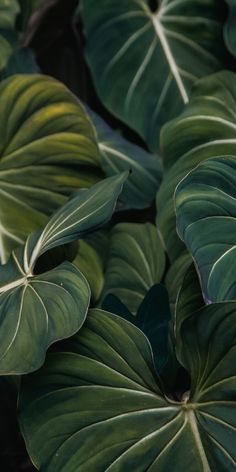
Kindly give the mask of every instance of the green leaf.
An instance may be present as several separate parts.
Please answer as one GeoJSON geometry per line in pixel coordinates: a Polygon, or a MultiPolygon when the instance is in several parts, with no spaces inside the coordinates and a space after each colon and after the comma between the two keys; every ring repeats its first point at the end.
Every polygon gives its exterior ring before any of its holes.
{"type": "Polygon", "coordinates": [[[136,325],[136,318],[121,301],[117,296],[112,294],[108,294],[105,298],[102,303],[102,310],[107,311],[117,315],[130,322],[135,325],[136,325]]]}
{"type": "Polygon", "coordinates": [[[148,291],[139,307],[136,316],[132,315],[122,302],[115,296],[111,294],[107,296],[103,302],[102,307],[103,309],[118,315],[137,326],[147,337],[151,345],[153,353],[155,366],[157,373],[161,371],[167,362],[169,353],[168,344],[169,324],[171,317],[168,293],[165,287],[160,284],[156,284],[148,291]]]}
{"type": "Polygon", "coordinates": [[[26,242],[23,259],[24,269],[26,273],[30,273],[37,260],[41,255],[55,247],[69,243],[84,236],[89,232],[94,231],[109,221],[114,211],[118,197],[121,192],[124,183],[128,176],[128,171],[124,173],[105,179],[87,190],[81,190],[51,217],[44,229],[29,236],[26,242]]]}
{"type": "Polygon", "coordinates": [[[12,52],[13,48],[16,43],[15,24],[16,18],[20,10],[18,2],[15,0],[0,0],[0,70],[4,68],[12,52]]]}
{"type": "Polygon", "coordinates": [[[1,199],[0,220],[0,262],[5,263],[12,249],[20,243],[24,242],[29,233],[46,223],[53,211],[66,202],[66,198],[72,191],[91,186],[103,175],[100,170],[100,161],[96,139],[92,124],[76,97],[68,91],[64,85],[49,77],[41,75],[18,75],[3,81],[0,86],[0,98],[1,102],[0,117],[1,126],[0,137],[0,195],[1,199]]]}
{"type": "Polygon", "coordinates": [[[37,369],[43,364],[47,348],[54,342],[74,334],[84,322],[89,304],[90,294],[88,283],[84,277],[71,263],[65,262],[58,267],[41,275],[35,276],[30,279],[22,274],[22,279],[0,288],[0,299],[1,321],[0,340],[1,344],[0,353],[0,374],[23,374],[37,369]]]}
{"type": "Polygon", "coordinates": [[[224,37],[226,45],[231,54],[235,56],[236,58],[236,35],[235,31],[236,11],[236,1],[234,0],[226,0],[227,5],[228,3],[229,9],[229,15],[224,27],[224,37]]]}
{"type": "Polygon", "coordinates": [[[153,286],[147,293],[138,310],[136,318],[136,325],[147,337],[151,345],[154,359],[154,362],[157,372],[161,371],[167,362],[168,358],[168,342],[169,324],[171,317],[168,293],[166,289],[163,285],[159,284],[153,286]]]}
{"type": "Polygon", "coordinates": [[[177,338],[177,346],[178,344],[179,338],[178,338],[183,322],[192,316],[196,316],[196,313],[205,305],[197,273],[193,264],[191,264],[188,268],[183,278],[181,286],[179,290],[177,300],[176,299],[175,311],[174,324],[175,338],[177,338]]]}
{"type": "Polygon", "coordinates": [[[210,159],[202,163],[185,178],[177,187],[175,200],[176,204],[177,228],[180,236],[187,246],[198,269],[205,298],[207,302],[230,300],[236,300],[236,203],[236,156],[210,159]]]}
{"type": "Polygon", "coordinates": [[[157,197],[158,216],[157,223],[164,239],[168,254],[173,262],[186,248],[178,237],[176,231],[176,218],[174,204],[174,194],[177,184],[193,169],[200,163],[215,156],[225,156],[229,155],[236,156],[236,75],[229,71],[223,71],[198,82],[193,91],[190,103],[180,117],[165,126],[162,133],[162,143],[164,159],[164,178],[157,197]]]}
{"type": "Polygon", "coordinates": [[[14,251],[8,263],[0,268],[0,374],[21,374],[35,370],[41,366],[44,360],[47,348],[55,341],[72,335],[79,329],[85,320],[90,298],[90,291],[87,281],[75,266],[68,262],[64,262],[52,270],[38,275],[34,275],[34,268],[39,257],[47,251],[58,246],[75,240],[101,225],[111,217],[117,199],[127,174],[123,174],[119,176],[108,178],[87,190],[81,191],[63,207],[56,212],[44,229],[30,235],[25,244],[14,251]]]}
{"type": "Polygon", "coordinates": [[[101,165],[106,175],[110,176],[125,170],[130,170],[132,171],[127,181],[124,186],[124,190],[121,196],[121,201],[123,205],[122,209],[136,208],[140,209],[148,207],[155,198],[158,189],[162,178],[162,166],[159,156],[147,152],[138,146],[133,144],[125,139],[117,132],[113,131],[96,113],[87,110],[96,128],[99,148],[100,150],[102,161],[101,165]]]}
{"type": "Polygon", "coordinates": [[[28,48],[17,48],[11,55],[3,71],[1,72],[0,77],[2,80],[7,78],[15,74],[31,74],[39,72],[39,68],[36,61],[34,54],[32,50],[28,48]]]}
{"type": "Polygon", "coordinates": [[[101,296],[104,285],[105,275],[105,270],[107,258],[107,249],[109,244],[109,240],[110,224],[92,233],[88,234],[84,240],[80,240],[78,249],[74,259],[73,263],[85,276],[90,286],[91,294],[91,305],[93,306],[97,305],[101,296]]]}
{"type": "Polygon", "coordinates": [[[19,408],[21,426],[30,456],[37,468],[45,472],[59,472],[116,471],[180,472],[184,470],[194,472],[234,471],[236,464],[235,442],[236,438],[236,390],[235,381],[236,369],[234,360],[236,332],[236,304],[228,303],[208,307],[199,312],[198,316],[193,316],[183,325],[184,339],[180,352],[182,363],[190,372],[192,379],[191,392],[183,394],[183,402],[174,401],[164,395],[159,378],[155,375],[151,347],[142,332],[128,322],[112,314],[98,310],[91,311],[80,333],[63,345],[63,351],[49,354],[46,364],[41,371],[24,379],[19,408]]]}
{"type": "Polygon", "coordinates": [[[91,292],[91,300],[94,305],[99,299],[101,295],[104,283],[104,271],[103,262],[98,252],[86,241],[80,239],[78,251],[73,263],[83,274],[86,278],[89,284],[91,292]]]}
{"type": "MultiPolygon", "coordinates": [[[[215,444],[219,449],[219,460],[225,456],[226,464],[228,459],[230,465],[230,456],[236,460],[235,450],[231,449],[235,439],[236,429],[235,416],[236,400],[235,402],[236,385],[235,381],[236,371],[234,360],[236,346],[235,342],[236,338],[236,326],[235,322],[236,314],[236,302],[222,302],[213,304],[199,310],[193,314],[182,324],[181,331],[182,342],[178,346],[178,356],[181,363],[192,375],[191,391],[193,399],[196,403],[200,403],[200,409],[203,415],[200,422],[201,426],[206,428],[211,435],[210,440],[211,449],[215,444]],[[227,458],[226,451],[228,451],[229,455],[227,458]]],[[[230,466],[224,470],[233,470],[232,465],[230,466]]],[[[206,440],[208,435],[204,435],[206,440]]]]}
{"type": "Polygon", "coordinates": [[[222,27],[222,7],[216,0],[183,0],[179,1],[161,0],[157,12],[151,12],[148,0],[83,0],[82,11],[87,39],[87,55],[97,91],[103,102],[111,112],[124,121],[142,136],[151,149],[157,150],[159,139],[159,131],[163,124],[180,113],[184,105],[188,102],[192,85],[196,80],[222,68],[221,59],[225,57],[222,27]]]}
{"type": "Polygon", "coordinates": [[[171,264],[166,274],[165,280],[165,284],[169,295],[171,312],[174,313],[175,311],[175,306],[179,290],[182,285],[185,274],[192,262],[191,257],[187,251],[184,253],[171,264]]]}
{"type": "Polygon", "coordinates": [[[158,235],[156,227],[150,223],[142,224],[122,223],[115,226],[111,233],[109,257],[108,256],[107,269],[105,275],[105,283],[103,297],[111,293],[117,295],[128,309],[135,315],[137,310],[145,295],[152,286],[161,281],[165,266],[165,256],[161,241],[158,235]]]}

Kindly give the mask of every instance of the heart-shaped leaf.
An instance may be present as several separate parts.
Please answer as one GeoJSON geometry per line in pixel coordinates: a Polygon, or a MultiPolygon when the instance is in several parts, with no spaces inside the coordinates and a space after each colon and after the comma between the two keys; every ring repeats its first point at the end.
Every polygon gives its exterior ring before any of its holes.
{"type": "Polygon", "coordinates": [[[73,191],[79,188],[89,187],[98,180],[101,175],[99,154],[93,127],[78,99],[69,92],[64,85],[51,78],[41,75],[20,75],[9,78],[0,84],[0,98],[1,102],[0,117],[1,126],[0,135],[0,195],[1,199],[0,222],[0,262],[5,263],[12,249],[20,243],[24,242],[29,233],[46,223],[50,214],[59,206],[66,202],[66,197],[73,191]]]}
{"type": "Polygon", "coordinates": [[[121,197],[124,209],[135,208],[140,209],[148,207],[155,198],[158,189],[162,178],[162,166],[159,156],[146,152],[140,147],[124,139],[121,134],[113,130],[95,113],[88,110],[90,116],[96,128],[98,143],[102,159],[101,165],[106,175],[110,176],[126,170],[132,170],[129,178],[125,184],[121,197]]]}
{"type": "Polygon", "coordinates": [[[16,18],[20,10],[17,0],[12,0],[8,1],[2,0],[0,2],[0,70],[4,68],[12,52],[14,44],[16,43],[15,24],[16,18]]]}
{"type": "Polygon", "coordinates": [[[162,234],[169,255],[172,261],[179,257],[181,252],[187,249],[181,242],[176,233],[176,219],[174,203],[174,194],[177,184],[193,169],[200,163],[215,156],[223,156],[232,155],[236,157],[236,75],[228,70],[213,75],[206,80],[201,80],[194,88],[190,104],[185,110],[180,117],[165,126],[162,133],[162,143],[164,159],[164,178],[157,197],[158,217],[158,226],[162,234]]]}
{"type": "Polygon", "coordinates": [[[145,140],[151,149],[157,149],[160,128],[166,122],[177,115],[188,101],[192,84],[198,79],[222,68],[221,58],[225,57],[222,27],[223,6],[214,0],[184,0],[180,1],[160,0],[157,12],[150,9],[148,0],[83,0],[82,11],[87,39],[87,55],[97,90],[99,95],[109,110],[137,131],[145,140]]]}
{"type": "Polygon", "coordinates": [[[105,282],[103,298],[110,293],[118,296],[127,308],[135,315],[137,310],[145,295],[152,286],[161,281],[165,266],[165,256],[161,241],[155,226],[149,223],[143,224],[121,223],[114,227],[111,233],[109,256],[105,276],[105,282]]]}
{"type": "Polygon", "coordinates": [[[199,272],[204,296],[208,302],[236,299],[236,181],[236,156],[208,159],[187,175],[177,187],[175,200],[176,204],[177,228],[180,236],[187,246],[194,260],[199,272]]]}
{"type": "Polygon", "coordinates": [[[102,307],[103,309],[120,316],[138,327],[147,337],[152,347],[154,362],[157,372],[161,371],[167,362],[169,351],[168,346],[169,324],[171,317],[168,293],[165,287],[161,284],[156,284],[148,291],[139,307],[135,316],[131,314],[122,302],[115,296],[111,294],[107,296],[103,302],[102,307]]]}
{"type": "Polygon", "coordinates": [[[63,207],[56,212],[44,229],[30,235],[25,244],[14,251],[8,263],[0,268],[0,374],[20,374],[32,371],[41,366],[44,360],[46,351],[49,345],[58,340],[72,335],[80,328],[84,321],[90,300],[90,290],[86,280],[76,267],[69,262],[65,262],[48,272],[38,275],[34,275],[34,268],[38,258],[53,248],[75,240],[103,224],[110,219],[127,173],[106,179],[90,189],[81,191],[63,207]]]}
{"type": "Polygon", "coordinates": [[[112,314],[98,310],[91,311],[80,333],[63,345],[62,352],[51,353],[41,371],[24,379],[23,388],[20,400],[20,423],[30,456],[37,468],[46,472],[61,472],[114,471],[165,472],[169,470],[176,472],[188,471],[195,472],[234,471],[236,464],[235,442],[236,438],[236,386],[235,382],[236,370],[234,359],[236,332],[236,303],[210,305],[185,321],[182,327],[184,341],[179,348],[180,359],[191,375],[191,391],[183,394],[181,403],[169,398],[163,393],[161,382],[154,372],[152,354],[149,343],[142,332],[128,322],[112,314]]]}

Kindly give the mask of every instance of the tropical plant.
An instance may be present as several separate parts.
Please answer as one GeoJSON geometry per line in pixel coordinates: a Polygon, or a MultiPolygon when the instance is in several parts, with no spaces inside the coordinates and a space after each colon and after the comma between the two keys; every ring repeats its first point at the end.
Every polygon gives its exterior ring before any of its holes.
{"type": "Polygon", "coordinates": [[[98,0],[0,0],[0,317],[0,411],[2,427],[0,437],[0,468],[6,472],[129,472],[236,472],[236,85],[235,0],[98,0]]]}

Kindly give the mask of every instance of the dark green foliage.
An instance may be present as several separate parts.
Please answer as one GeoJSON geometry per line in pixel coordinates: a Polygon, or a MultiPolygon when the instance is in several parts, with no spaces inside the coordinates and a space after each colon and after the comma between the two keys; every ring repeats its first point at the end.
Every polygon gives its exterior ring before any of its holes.
{"type": "Polygon", "coordinates": [[[236,120],[236,0],[0,0],[0,380],[0,471],[8,472],[236,472],[236,120]]]}

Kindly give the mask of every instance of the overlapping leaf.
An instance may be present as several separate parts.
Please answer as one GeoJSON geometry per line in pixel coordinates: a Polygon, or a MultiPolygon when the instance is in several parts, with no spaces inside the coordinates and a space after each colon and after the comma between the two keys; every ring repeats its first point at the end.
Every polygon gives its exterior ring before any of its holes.
{"type": "Polygon", "coordinates": [[[24,247],[20,247],[15,251],[7,264],[0,267],[0,374],[21,374],[37,369],[43,362],[46,350],[51,343],[74,334],[83,324],[87,311],[90,298],[90,291],[87,281],[77,268],[68,262],[61,263],[58,267],[39,275],[34,275],[34,267],[40,256],[62,244],[67,244],[92,231],[110,219],[127,173],[119,176],[108,178],[88,190],[81,191],[54,215],[43,230],[38,231],[29,236],[24,247]]]}
{"type": "Polygon", "coordinates": [[[165,284],[168,291],[169,296],[170,300],[170,304],[172,313],[174,313],[175,309],[176,300],[186,272],[191,264],[191,257],[187,251],[179,256],[170,266],[167,272],[165,279],[165,284]]]}
{"type": "Polygon", "coordinates": [[[151,12],[148,0],[83,0],[82,10],[87,38],[87,55],[97,90],[104,103],[113,113],[139,132],[152,149],[157,149],[159,130],[164,123],[177,115],[188,101],[192,84],[198,79],[222,68],[221,58],[225,55],[222,30],[223,6],[214,0],[161,0],[157,12],[151,12]]]}
{"type": "Polygon", "coordinates": [[[157,372],[161,372],[168,361],[169,353],[169,325],[171,317],[168,293],[163,284],[156,284],[148,291],[140,305],[134,317],[125,306],[116,296],[111,294],[106,297],[101,307],[106,311],[116,314],[138,327],[147,337],[151,345],[153,354],[154,364],[157,372]]]}
{"type": "Polygon", "coordinates": [[[156,227],[150,223],[142,224],[122,223],[115,226],[111,233],[110,248],[105,277],[105,284],[103,297],[111,293],[118,296],[124,304],[132,313],[136,314],[137,310],[145,295],[152,286],[160,282],[165,268],[165,256],[161,241],[158,235],[156,227]]]}
{"type": "Polygon", "coordinates": [[[38,75],[19,75],[3,81],[0,86],[0,98],[1,102],[0,117],[1,124],[0,137],[0,195],[1,199],[0,218],[0,261],[4,263],[14,247],[25,240],[29,233],[46,223],[48,217],[55,209],[66,201],[66,196],[78,188],[91,186],[102,175],[99,169],[100,161],[96,139],[92,125],[83,108],[75,97],[68,91],[64,85],[49,77],[38,75]]]}
{"type": "Polygon", "coordinates": [[[131,173],[124,187],[121,197],[124,209],[144,208],[148,207],[155,198],[158,189],[162,178],[162,166],[159,156],[146,152],[140,147],[131,143],[122,137],[119,133],[114,131],[95,113],[88,110],[97,132],[98,143],[102,159],[102,168],[107,176],[113,175],[128,169],[131,173]]]}
{"type": "Polygon", "coordinates": [[[224,36],[226,44],[231,54],[235,55],[236,57],[236,35],[235,31],[236,11],[236,1],[234,0],[226,0],[227,3],[229,7],[229,15],[224,28],[224,36]]]}
{"type": "Polygon", "coordinates": [[[179,184],[176,191],[176,200],[177,228],[180,236],[183,240],[191,253],[200,274],[203,292],[207,301],[236,300],[236,156],[220,158],[209,159],[202,163],[179,184]]]}
{"type": "MultiPolygon", "coordinates": [[[[73,259],[73,263],[85,276],[89,284],[91,292],[91,306],[96,306],[99,302],[104,286],[106,264],[109,244],[110,228],[108,224],[106,227],[87,235],[85,239],[79,241],[78,248],[74,258],[73,259]]],[[[119,202],[117,206],[119,207],[119,202]]]]}
{"type": "Polygon", "coordinates": [[[193,263],[186,271],[179,290],[178,295],[175,306],[174,328],[175,334],[175,338],[177,338],[177,346],[179,346],[179,335],[184,321],[193,316],[198,316],[198,312],[205,304],[202,293],[199,280],[193,263]]]}
{"type": "Polygon", "coordinates": [[[136,327],[116,316],[99,310],[91,311],[84,326],[78,335],[64,345],[61,352],[50,354],[43,369],[25,380],[20,401],[20,418],[22,430],[30,456],[37,468],[45,472],[68,472],[107,471],[111,472],[128,470],[158,472],[180,472],[184,470],[195,472],[235,471],[236,462],[235,446],[236,434],[236,393],[235,380],[236,370],[234,361],[236,332],[236,303],[213,305],[204,309],[184,323],[181,330],[184,338],[179,354],[181,361],[191,374],[192,379],[191,392],[183,394],[183,402],[179,403],[168,398],[163,393],[160,381],[155,374],[150,346],[146,338],[136,327]]]}
{"type": "Polygon", "coordinates": [[[20,10],[17,0],[0,0],[0,70],[5,67],[7,61],[11,54],[14,46],[16,42],[16,35],[14,30],[15,28],[16,17],[20,10]]]}
{"type": "Polygon", "coordinates": [[[170,259],[175,260],[185,248],[177,236],[176,229],[176,220],[174,204],[174,194],[177,184],[194,168],[202,161],[215,156],[236,156],[236,75],[228,70],[213,75],[206,80],[201,80],[194,89],[190,103],[181,116],[164,127],[162,137],[165,175],[157,198],[158,216],[158,223],[166,245],[170,259]]]}

